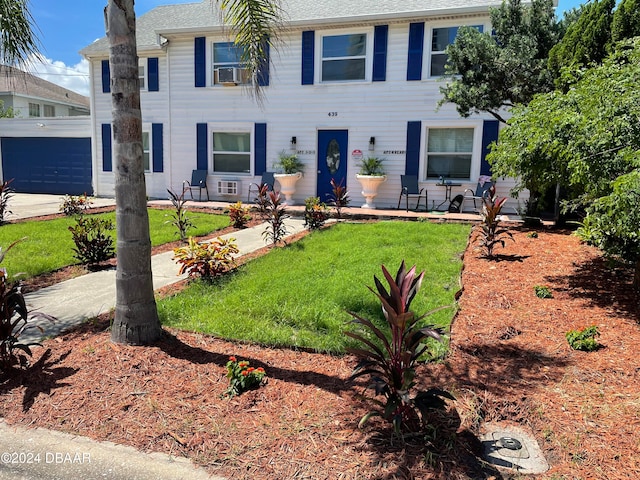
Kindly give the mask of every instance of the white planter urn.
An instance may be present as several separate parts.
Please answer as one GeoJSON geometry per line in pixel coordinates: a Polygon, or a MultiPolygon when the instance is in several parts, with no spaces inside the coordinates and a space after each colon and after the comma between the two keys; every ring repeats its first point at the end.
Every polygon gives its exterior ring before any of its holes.
{"type": "Polygon", "coordinates": [[[379,186],[387,180],[387,175],[363,175],[357,174],[356,179],[362,184],[362,194],[365,198],[365,202],[360,208],[376,209],[374,199],[378,192],[379,186]]]}
{"type": "Polygon", "coordinates": [[[290,206],[294,205],[294,201],[292,197],[296,190],[296,183],[302,176],[302,172],[297,172],[292,174],[274,174],[275,181],[276,179],[280,185],[280,192],[285,195],[285,199],[284,204],[290,206]]]}

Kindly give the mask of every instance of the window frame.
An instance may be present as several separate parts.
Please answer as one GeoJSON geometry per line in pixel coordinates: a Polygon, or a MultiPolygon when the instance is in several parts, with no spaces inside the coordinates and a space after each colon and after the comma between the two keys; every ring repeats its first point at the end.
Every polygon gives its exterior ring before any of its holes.
{"type": "MultiPolygon", "coordinates": [[[[248,75],[245,64],[241,61],[241,56],[237,58],[237,62],[215,62],[216,45],[223,44],[233,47],[235,43],[232,41],[210,41],[211,49],[211,53],[209,57],[211,77],[210,78],[211,86],[216,87],[221,87],[226,86],[220,82],[216,82],[216,72],[217,68],[221,68],[230,67],[242,69],[244,73],[241,77],[243,81],[237,84],[241,86],[253,85],[252,79],[248,77],[248,75]]],[[[234,47],[237,51],[238,47],[234,47]]]]}
{"type": "Polygon", "coordinates": [[[148,85],[148,79],[147,58],[139,58],[138,67],[138,71],[139,87],[140,91],[147,91],[148,85]]]}
{"type": "Polygon", "coordinates": [[[48,104],[44,104],[43,107],[43,116],[46,117],[55,117],[55,105],[48,104]],[[47,114],[47,109],[51,109],[51,115],[47,114]]]}
{"type": "MultiPolygon", "coordinates": [[[[479,178],[481,166],[483,124],[483,120],[462,120],[457,122],[437,123],[433,123],[423,122],[423,127],[420,156],[420,167],[419,178],[424,182],[439,183],[439,177],[428,177],[428,162],[430,154],[440,152],[428,152],[429,130],[473,129],[472,142],[472,147],[468,178],[451,178],[452,181],[463,183],[472,183],[474,178],[479,178]]],[[[448,154],[454,153],[468,154],[468,152],[445,152],[448,154]]]]}
{"type": "Polygon", "coordinates": [[[208,123],[208,129],[207,133],[208,137],[208,169],[209,175],[213,175],[225,177],[249,177],[253,176],[255,157],[255,128],[254,124],[235,124],[213,123],[208,123]],[[249,152],[243,152],[215,151],[214,134],[218,133],[243,134],[249,134],[249,152]],[[249,158],[249,171],[225,172],[215,170],[215,159],[214,157],[216,153],[248,154],[249,158]]]}
{"type": "Polygon", "coordinates": [[[351,84],[368,83],[372,82],[373,57],[374,27],[365,27],[357,30],[351,29],[343,29],[316,31],[315,48],[315,83],[328,85],[339,84],[351,84]],[[365,55],[341,57],[327,57],[327,60],[346,59],[364,58],[365,62],[363,79],[323,80],[323,67],[325,59],[323,55],[323,39],[326,37],[345,36],[343,35],[365,35],[365,55]]]}
{"type": "Polygon", "coordinates": [[[153,173],[153,147],[152,128],[151,124],[143,124],[142,133],[143,164],[145,174],[149,174],[153,173]],[[144,146],[144,136],[147,135],[148,139],[147,151],[144,146]],[[145,152],[148,156],[149,161],[148,166],[144,165],[145,152]]]}
{"type": "Polygon", "coordinates": [[[41,110],[40,105],[39,103],[35,103],[29,102],[28,105],[29,114],[29,118],[40,118],[41,116],[41,110]],[[38,114],[33,114],[35,112],[38,114]]]}
{"type": "MultiPolygon", "coordinates": [[[[465,23],[455,22],[439,23],[429,24],[425,34],[425,44],[424,48],[427,54],[423,57],[426,58],[425,64],[423,67],[423,78],[439,80],[445,75],[436,75],[432,74],[432,64],[434,55],[446,55],[445,50],[432,51],[433,45],[433,36],[434,30],[443,29],[459,28],[463,26],[468,26],[473,28],[480,27],[480,33],[486,31],[487,27],[486,21],[472,22],[465,23]]],[[[447,46],[451,44],[447,42],[447,46]]]]}

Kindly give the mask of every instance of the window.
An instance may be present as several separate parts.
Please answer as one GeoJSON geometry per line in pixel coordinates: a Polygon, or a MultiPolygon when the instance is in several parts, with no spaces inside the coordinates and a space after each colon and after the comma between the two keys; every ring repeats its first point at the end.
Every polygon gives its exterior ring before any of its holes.
{"type": "Polygon", "coordinates": [[[145,72],[146,70],[144,64],[139,64],[138,69],[139,86],[140,90],[146,90],[146,77],[145,72]]]}
{"type": "MultiPolygon", "coordinates": [[[[430,59],[430,76],[441,76],[445,74],[445,67],[448,57],[445,51],[448,45],[454,43],[459,27],[455,25],[454,27],[434,28],[432,31],[431,54],[430,59]]],[[[482,25],[471,26],[477,29],[481,32],[483,31],[482,25]]]]}
{"type": "Polygon", "coordinates": [[[427,142],[427,178],[438,178],[442,176],[447,178],[458,179],[469,179],[470,177],[474,138],[474,128],[429,128],[427,132],[428,137],[427,142]]]}
{"type": "Polygon", "coordinates": [[[151,172],[151,157],[150,140],[150,136],[149,132],[143,132],[142,135],[143,154],[144,172],[151,172]]]}
{"type": "Polygon", "coordinates": [[[40,105],[38,104],[33,103],[29,103],[29,117],[40,117],[40,105]]]}
{"type": "Polygon", "coordinates": [[[213,146],[213,173],[250,173],[251,168],[251,137],[250,133],[240,132],[214,132],[212,144],[213,146]]]}
{"type": "Polygon", "coordinates": [[[243,68],[243,65],[241,60],[243,52],[242,48],[235,46],[233,42],[219,42],[213,44],[213,84],[246,84],[250,83],[250,79],[247,70],[243,68]]]}
{"type": "Polygon", "coordinates": [[[55,106],[45,104],[44,107],[44,116],[47,117],[55,117],[55,106]]]}
{"type": "Polygon", "coordinates": [[[324,36],[322,38],[321,73],[321,81],[325,82],[340,81],[349,81],[366,80],[366,74],[367,35],[363,33],[351,34],[324,36]]]}

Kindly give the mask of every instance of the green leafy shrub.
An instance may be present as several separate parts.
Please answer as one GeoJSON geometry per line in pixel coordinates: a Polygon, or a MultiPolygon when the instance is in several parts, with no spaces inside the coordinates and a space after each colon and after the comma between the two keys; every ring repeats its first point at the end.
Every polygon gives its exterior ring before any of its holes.
{"type": "Polygon", "coordinates": [[[600,346],[596,339],[596,337],[600,335],[597,326],[594,325],[577,330],[569,330],[565,335],[570,347],[575,350],[588,351],[592,351],[597,350],[600,346]]]}
{"type": "Polygon", "coordinates": [[[89,209],[92,204],[92,202],[86,194],[79,196],[65,195],[59,207],[59,211],[63,213],[67,216],[81,215],[85,213],[87,209],[89,209]]]}
{"type": "Polygon", "coordinates": [[[384,159],[377,157],[365,157],[358,166],[360,168],[359,173],[360,175],[379,176],[386,174],[383,167],[384,159]]]}
{"type": "Polygon", "coordinates": [[[551,289],[546,285],[536,285],[535,284],[534,289],[535,294],[538,298],[545,299],[553,298],[553,295],[551,289]]]}
{"type": "Polygon", "coordinates": [[[494,258],[493,251],[496,245],[500,244],[504,249],[505,243],[504,236],[513,240],[513,236],[507,228],[500,227],[500,222],[499,217],[503,206],[507,199],[504,197],[497,198],[494,184],[487,192],[486,196],[482,198],[483,202],[483,206],[481,212],[482,221],[479,245],[483,249],[485,257],[490,258],[494,258]]]}
{"type": "Polygon", "coordinates": [[[310,230],[315,230],[321,228],[329,217],[329,210],[326,204],[322,203],[318,197],[308,197],[305,201],[305,211],[304,215],[305,221],[305,226],[310,230]]]}
{"type": "Polygon", "coordinates": [[[211,242],[199,243],[192,237],[189,237],[187,246],[175,248],[173,259],[181,265],[179,272],[180,275],[187,272],[190,277],[199,276],[206,279],[210,279],[223,274],[228,271],[236,265],[234,255],[240,252],[234,243],[235,239],[231,238],[227,240],[219,237],[211,242]]]}
{"type": "Polygon", "coordinates": [[[342,209],[347,207],[350,201],[348,196],[348,192],[342,181],[339,183],[332,178],[330,182],[332,190],[329,203],[336,209],[336,214],[337,218],[341,218],[342,214],[342,209]]]}
{"type": "Polygon", "coordinates": [[[247,224],[251,219],[249,212],[249,208],[243,206],[241,201],[239,201],[234,204],[230,205],[227,211],[229,215],[230,221],[233,227],[238,228],[245,228],[247,224]]]}
{"type": "Polygon", "coordinates": [[[0,225],[6,223],[7,219],[6,220],[7,215],[12,213],[8,206],[11,198],[14,194],[14,190],[10,187],[10,183],[14,180],[10,178],[10,180],[2,182],[0,185],[0,225]]]}
{"type": "Polygon", "coordinates": [[[289,154],[284,150],[279,153],[279,160],[273,165],[278,169],[282,170],[283,173],[288,174],[292,174],[300,172],[303,172],[305,164],[298,158],[297,154],[289,154]]]}
{"type": "MultiPolygon", "coordinates": [[[[43,329],[40,326],[28,323],[29,316],[24,297],[17,282],[9,282],[6,270],[4,268],[0,270],[0,369],[5,370],[17,364],[22,367],[28,366],[28,360],[25,355],[32,356],[31,346],[40,345],[38,342],[20,343],[20,337],[27,329],[38,328],[42,333],[43,329]]],[[[5,253],[22,240],[14,241],[4,252],[0,247],[0,263],[4,259],[5,253]]],[[[36,316],[53,321],[53,318],[39,312],[36,316]]]]}
{"type": "Polygon", "coordinates": [[[261,367],[256,368],[250,367],[248,361],[238,361],[235,356],[231,356],[226,364],[227,372],[226,376],[229,380],[229,386],[226,390],[223,395],[231,398],[248,390],[257,388],[264,383],[266,374],[265,370],[261,367]]]}
{"type": "Polygon", "coordinates": [[[89,216],[80,216],[76,218],[76,225],[67,227],[72,234],[75,247],[73,250],[77,259],[83,264],[88,265],[94,265],[111,258],[115,255],[115,250],[112,237],[108,232],[113,230],[114,226],[111,220],[104,218],[89,216]]]}
{"type": "Polygon", "coordinates": [[[258,188],[257,195],[255,199],[258,212],[259,216],[263,219],[267,218],[269,214],[270,197],[269,196],[269,185],[263,182],[258,188]]]}
{"type": "Polygon", "coordinates": [[[287,233],[285,221],[289,216],[287,213],[285,205],[282,202],[279,192],[269,191],[266,198],[269,200],[265,203],[265,218],[267,226],[263,233],[263,237],[266,241],[270,241],[274,246],[282,240],[283,240],[287,233]]]}
{"type": "Polygon", "coordinates": [[[441,341],[441,333],[438,329],[419,327],[420,321],[433,311],[421,316],[416,316],[410,309],[410,305],[420,287],[424,275],[424,271],[417,275],[415,265],[407,272],[403,260],[395,277],[391,276],[386,268],[382,265],[383,274],[389,285],[389,291],[384,287],[378,278],[374,276],[376,290],[369,288],[380,300],[386,323],[384,329],[378,328],[372,321],[350,312],[354,323],[364,328],[364,333],[344,332],[364,345],[360,348],[349,348],[348,351],[362,358],[350,377],[355,378],[368,374],[372,382],[369,387],[373,390],[375,396],[383,395],[384,402],[373,398],[372,402],[380,408],[368,413],[359,421],[361,427],[373,416],[379,416],[392,423],[395,433],[399,434],[404,430],[415,431],[425,428],[427,424],[426,414],[431,409],[444,409],[446,405],[444,398],[455,399],[449,392],[436,388],[420,391],[412,397],[412,390],[415,386],[416,367],[418,360],[427,350],[426,340],[430,338],[441,341]]]}
{"type": "Polygon", "coordinates": [[[179,195],[167,188],[170,200],[174,209],[170,215],[172,219],[165,222],[176,227],[178,235],[181,241],[185,241],[188,230],[195,227],[195,226],[188,216],[188,212],[185,207],[186,201],[184,197],[185,192],[184,191],[179,195]]]}

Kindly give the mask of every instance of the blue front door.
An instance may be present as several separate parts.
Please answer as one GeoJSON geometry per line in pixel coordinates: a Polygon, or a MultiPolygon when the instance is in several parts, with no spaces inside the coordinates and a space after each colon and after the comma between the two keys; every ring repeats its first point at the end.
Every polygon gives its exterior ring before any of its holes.
{"type": "Polygon", "coordinates": [[[348,140],[348,130],[318,130],[318,164],[317,195],[323,203],[330,201],[332,194],[331,179],[346,186],[347,178],[348,140]]]}

